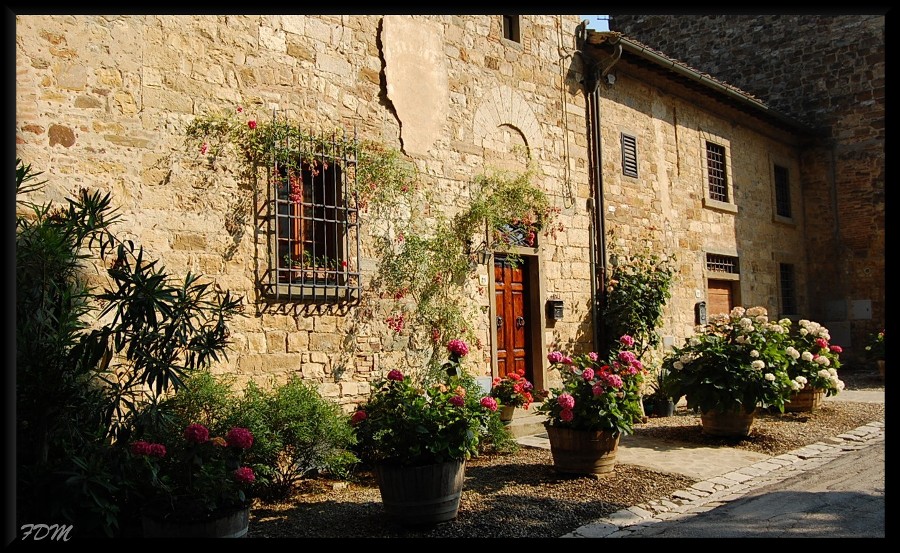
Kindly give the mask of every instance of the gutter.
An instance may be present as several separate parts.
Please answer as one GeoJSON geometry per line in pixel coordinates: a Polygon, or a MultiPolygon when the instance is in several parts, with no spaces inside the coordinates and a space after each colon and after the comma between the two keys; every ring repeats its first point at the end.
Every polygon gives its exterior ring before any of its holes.
{"type": "MultiPolygon", "coordinates": [[[[607,44],[616,48],[614,64],[619,59],[622,50],[630,54],[650,62],[659,67],[670,71],[678,75],[697,82],[715,92],[764,116],[771,118],[802,133],[810,135],[817,135],[816,131],[810,126],[771,108],[759,100],[731,86],[726,85],[711,77],[663,55],[648,47],[625,38],[619,32],[606,32],[588,31],[586,43],[596,47],[607,44]]],[[[611,69],[611,65],[604,70],[604,74],[611,69]]]]}

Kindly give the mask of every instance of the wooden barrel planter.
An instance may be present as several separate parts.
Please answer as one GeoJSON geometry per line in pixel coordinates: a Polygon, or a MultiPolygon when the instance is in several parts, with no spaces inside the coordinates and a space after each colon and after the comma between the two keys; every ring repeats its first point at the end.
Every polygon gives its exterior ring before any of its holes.
{"type": "Polygon", "coordinates": [[[193,520],[181,518],[176,515],[168,518],[158,517],[147,514],[142,516],[143,537],[148,538],[245,538],[248,534],[250,505],[240,509],[225,513],[218,517],[200,520],[193,520]]]}
{"type": "Polygon", "coordinates": [[[579,430],[546,425],[554,467],[558,472],[576,474],[599,476],[613,472],[620,435],[602,431],[579,430]]]}
{"type": "Polygon", "coordinates": [[[459,460],[430,465],[409,467],[385,464],[376,466],[375,471],[385,511],[389,518],[400,524],[410,526],[431,525],[452,520],[457,517],[464,480],[465,460],[459,460]]]}
{"type": "Polygon", "coordinates": [[[793,393],[790,398],[789,402],[784,403],[784,412],[812,412],[819,408],[822,404],[826,393],[823,389],[818,389],[807,386],[802,389],[793,393]]]}
{"type": "Polygon", "coordinates": [[[720,437],[744,437],[749,435],[755,416],[755,411],[748,413],[742,410],[722,412],[711,410],[701,414],[702,433],[706,435],[720,437]]]}

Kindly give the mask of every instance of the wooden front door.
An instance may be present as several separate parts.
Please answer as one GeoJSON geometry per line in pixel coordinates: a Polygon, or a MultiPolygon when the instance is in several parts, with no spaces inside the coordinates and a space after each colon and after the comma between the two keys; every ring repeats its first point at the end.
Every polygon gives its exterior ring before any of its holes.
{"type": "Polygon", "coordinates": [[[708,280],[708,301],[707,312],[708,316],[716,314],[728,314],[734,306],[733,291],[733,286],[732,281],[722,280],[708,280]]]}
{"type": "Polygon", "coordinates": [[[497,255],[495,259],[495,302],[498,376],[504,377],[509,373],[522,369],[526,378],[531,382],[535,381],[531,363],[530,346],[531,326],[533,322],[529,320],[528,258],[519,258],[514,266],[505,257],[497,255]]]}

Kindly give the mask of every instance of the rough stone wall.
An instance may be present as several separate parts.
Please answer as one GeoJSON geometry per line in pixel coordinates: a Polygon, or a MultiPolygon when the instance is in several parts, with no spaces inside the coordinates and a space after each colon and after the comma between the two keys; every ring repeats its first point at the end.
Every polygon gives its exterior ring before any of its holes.
{"type": "Polygon", "coordinates": [[[778,261],[795,263],[799,306],[807,305],[803,217],[800,207],[799,182],[791,182],[795,217],[792,223],[775,222],[771,166],[774,159],[796,172],[800,162],[799,149],[777,133],[762,134],[741,123],[741,116],[726,110],[711,112],[683,98],[661,92],[653,83],[639,80],[614,66],[615,84],[600,84],[604,202],[606,227],[626,251],[645,244],[658,253],[676,256],[677,274],[659,333],[677,346],[693,333],[696,302],[706,301],[706,252],[730,252],[739,257],[740,273],[739,296],[745,306],[766,306],[772,319],[777,317],[779,304],[778,261]],[[704,207],[707,176],[702,162],[706,155],[704,137],[710,134],[728,140],[736,213],[704,207]],[[620,134],[624,132],[637,138],[638,178],[623,175],[620,134]]]}
{"type": "MultiPolygon", "coordinates": [[[[349,407],[367,394],[370,381],[406,361],[410,336],[390,330],[384,321],[392,306],[376,299],[365,314],[359,307],[264,309],[254,300],[255,230],[250,209],[251,185],[239,177],[241,168],[223,159],[212,172],[184,144],[184,130],[191,120],[208,110],[229,110],[242,105],[248,117],[264,120],[276,109],[314,129],[354,128],[360,137],[402,147],[403,114],[395,111],[385,80],[381,16],[148,16],[17,16],[16,21],[16,153],[51,182],[45,197],[58,201],[81,187],[110,191],[123,217],[122,231],[178,276],[192,270],[213,278],[218,286],[248,298],[248,309],[235,323],[229,359],[214,370],[235,374],[239,385],[252,379],[264,385],[297,374],[319,385],[321,393],[349,407]]],[[[430,208],[451,217],[470,198],[468,184],[478,174],[504,164],[521,167],[516,148],[527,147],[538,168],[536,182],[549,194],[567,231],[543,241],[539,256],[544,291],[566,300],[567,318],[544,330],[547,344],[564,344],[583,351],[590,347],[590,301],[588,185],[584,98],[573,59],[577,16],[523,16],[520,45],[503,39],[500,16],[410,16],[410,21],[438,29],[446,76],[446,117],[425,135],[432,147],[409,156],[440,203],[430,208]]],[[[482,345],[466,358],[475,374],[490,375],[489,315],[474,323],[482,345]]],[[[492,299],[474,277],[465,291],[476,311],[486,313],[492,299]]],[[[366,281],[376,266],[367,247],[360,262],[366,281]]],[[[475,272],[492,277],[483,265],[475,272]]],[[[416,67],[403,72],[414,79],[416,67]]]]}
{"type": "Polygon", "coordinates": [[[849,359],[860,354],[868,334],[884,328],[885,318],[885,19],[883,15],[719,15],[715,16],[611,15],[609,27],[759,97],[773,107],[810,123],[824,132],[825,143],[806,152],[803,160],[805,205],[807,226],[807,254],[810,265],[810,317],[825,323],[840,338],[849,359]],[[864,309],[871,302],[871,315],[864,309]]]}

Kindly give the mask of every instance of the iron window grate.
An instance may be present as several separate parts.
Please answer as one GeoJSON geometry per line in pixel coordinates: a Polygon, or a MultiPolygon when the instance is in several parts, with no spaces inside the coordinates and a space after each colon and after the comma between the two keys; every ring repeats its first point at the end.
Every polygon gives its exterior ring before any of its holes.
{"type": "Polygon", "coordinates": [[[621,136],[623,175],[631,177],[638,177],[638,170],[636,144],[636,138],[632,136],[622,133],[621,136]]]}
{"type": "Polygon", "coordinates": [[[359,299],[361,292],[361,276],[359,271],[360,241],[355,179],[358,144],[356,138],[339,132],[314,134],[278,121],[277,113],[274,117],[277,136],[273,142],[268,173],[262,233],[267,237],[266,260],[262,279],[263,295],[276,301],[344,302],[359,299]]]}
{"type": "Polygon", "coordinates": [[[724,255],[712,254],[707,254],[706,259],[706,266],[708,271],[733,274],[739,274],[738,260],[734,257],[724,255]]]}
{"type": "Polygon", "coordinates": [[[782,263],[779,264],[781,300],[783,314],[792,314],[797,313],[796,292],[795,276],[794,265],[790,264],[782,263]]]}
{"type": "Polygon", "coordinates": [[[792,216],[790,191],[789,182],[789,173],[787,168],[776,165],[774,167],[774,180],[776,199],[776,212],[778,216],[790,218],[792,216]]]}
{"type": "Polygon", "coordinates": [[[717,201],[728,202],[728,196],[724,147],[707,141],[707,163],[709,194],[710,198],[717,201]]]}

